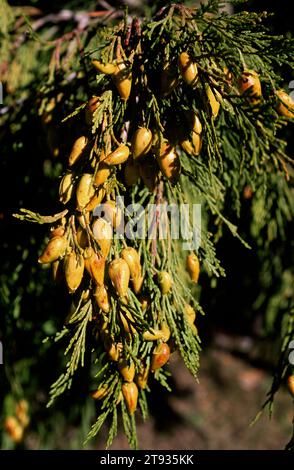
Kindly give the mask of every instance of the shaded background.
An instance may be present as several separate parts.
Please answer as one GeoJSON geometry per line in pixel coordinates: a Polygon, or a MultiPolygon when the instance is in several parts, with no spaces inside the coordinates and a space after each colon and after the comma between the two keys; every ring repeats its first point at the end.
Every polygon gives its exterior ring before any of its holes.
{"type": "MultiPolygon", "coordinates": [[[[254,427],[249,427],[250,422],[259,410],[271,383],[271,376],[278,359],[280,344],[273,327],[267,331],[264,320],[270,300],[278,289],[278,280],[273,279],[273,286],[265,288],[260,279],[264,261],[256,246],[249,252],[227,232],[218,246],[218,256],[227,272],[227,277],[219,282],[216,289],[211,289],[204,278],[201,300],[207,316],[196,321],[203,343],[203,351],[198,386],[192,378],[176,354],[171,358],[170,367],[174,377],[174,390],[170,394],[155,384],[149,397],[151,419],[146,424],[140,423],[138,429],[140,448],[149,449],[282,449],[291,436],[292,403],[286,390],[282,389],[278,395],[273,419],[269,423],[266,413],[254,427]],[[262,289],[264,299],[257,302],[262,289]]],[[[88,391],[88,372],[86,368],[77,374],[72,390],[59,399],[52,409],[45,408],[51,383],[56,379],[63,361],[58,346],[41,342],[46,335],[52,335],[61,328],[65,313],[69,308],[70,301],[63,289],[48,282],[49,273],[35,264],[46,231],[44,227],[11,220],[11,213],[18,211],[19,207],[29,207],[33,210],[49,213],[54,211],[57,188],[56,178],[62,171],[62,161],[52,157],[52,146],[36,116],[31,115],[28,107],[21,112],[27,113],[27,120],[18,133],[0,128],[0,140],[5,136],[3,152],[14,147],[14,152],[9,159],[1,159],[0,216],[1,239],[0,256],[2,267],[0,296],[1,314],[0,335],[4,348],[4,361],[8,359],[15,367],[6,367],[6,375],[1,366],[1,402],[6,413],[15,398],[25,397],[30,403],[31,423],[21,447],[31,449],[80,448],[95,413],[95,405],[91,400],[85,401],[88,391]],[[13,190],[8,192],[3,175],[11,175],[13,190]],[[14,339],[7,345],[4,332],[14,339]]],[[[293,21],[287,8],[280,8],[275,1],[250,1],[243,9],[258,11],[267,10],[276,14],[267,21],[273,33],[293,34],[293,21]]],[[[10,5],[32,5],[48,13],[61,10],[60,1],[37,1],[32,2],[10,1],[10,5]]],[[[250,219],[250,200],[244,204],[241,229],[248,239],[250,219]]],[[[112,447],[118,449],[129,448],[125,437],[120,432],[112,447]]],[[[88,447],[103,449],[104,443],[103,430],[88,447]]],[[[289,241],[289,246],[278,247],[286,265],[292,261],[287,255],[292,248],[289,241]]],[[[70,5],[73,10],[85,8],[85,1],[73,0],[70,5]]],[[[12,444],[6,435],[1,436],[2,448],[11,448],[12,444]]],[[[285,85],[293,78],[289,70],[285,70],[285,85]]],[[[293,155],[291,128],[289,134],[289,154],[293,155]]],[[[60,147],[67,152],[66,134],[60,147]]],[[[129,2],[136,5],[134,11],[140,10],[140,2],[129,2]]],[[[122,4],[113,0],[112,5],[122,4]]],[[[293,232],[293,227],[289,227],[289,234],[293,232]]]]}

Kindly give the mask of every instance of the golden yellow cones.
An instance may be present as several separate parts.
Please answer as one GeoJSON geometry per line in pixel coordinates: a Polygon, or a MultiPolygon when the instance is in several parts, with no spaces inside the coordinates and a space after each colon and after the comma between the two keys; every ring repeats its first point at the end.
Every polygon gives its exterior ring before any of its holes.
{"type": "Polygon", "coordinates": [[[95,191],[93,184],[93,175],[88,173],[84,173],[81,177],[78,184],[76,192],[77,205],[77,209],[81,211],[85,208],[90,201],[94,195],[95,191]]]}
{"type": "Polygon", "coordinates": [[[136,374],[135,380],[139,388],[143,390],[146,388],[148,380],[149,373],[149,369],[148,367],[144,367],[138,374],[136,374]]]}
{"type": "Polygon", "coordinates": [[[23,399],[16,404],[15,410],[15,414],[19,422],[23,428],[24,429],[29,425],[30,419],[28,414],[29,406],[27,401],[23,399]]]}
{"type": "Polygon", "coordinates": [[[123,62],[119,62],[121,63],[116,64],[115,72],[112,74],[112,78],[115,85],[123,101],[127,101],[129,97],[131,92],[132,82],[132,73],[131,68],[130,68],[123,62]]]}
{"type": "Polygon", "coordinates": [[[90,212],[94,210],[102,201],[105,195],[105,190],[102,188],[100,188],[90,201],[85,208],[85,210],[90,212]]]}
{"type": "Polygon", "coordinates": [[[94,59],[92,62],[93,66],[101,73],[107,74],[112,76],[112,79],[123,101],[127,101],[129,97],[131,92],[132,82],[132,72],[130,67],[126,65],[126,63],[122,61],[115,63],[111,63],[103,64],[99,61],[94,59]]]}
{"type": "Polygon", "coordinates": [[[192,281],[192,282],[197,283],[199,278],[200,270],[200,263],[198,258],[196,254],[194,253],[190,253],[187,257],[186,267],[192,281]]]}
{"type": "Polygon", "coordinates": [[[139,292],[142,286],[143,280],[141,272],[141,268],[140,257],[138,253],[134,248],[131,247],[127,247],[122,250],[121,255],[128,265],[130,272],[130,276],[133,286],[135,294],[139,292]]]}
{"type": "Polygon", "coordinates": [[[152,143],[152,132],[148,129],[144,127],[137,129],[134,134],[132,139],[131,148],[132,155],[135,160],[144,156],[150,151],[152,143]]]}
{"type": "Polygon", "coordinates": [[[184,151],[189,154],[196,156],[200,154],[202,146],[202,137],[201,139],[202,126],[201,122],[199,118],[195,112],[192,111],[186,114],[189,126],[191,136],[186,136],[185,138],[181,139],[180,144],[184,151]]]}
{"type": "Polygon", "coordinates": [[[143,297],[143,299],[142,297],[140,301],[141,303],[141,308],[143,312],[145,312],[149,306],[149,299],[145,297],[143,297]]]}
{"type": "Polygon", "coordinates": [[[242,75],[240,80],[239,81],[239,88],[242,94],[246,92],[252,103],[253,104],[258,104],[260,101],[262,97],[262,90],[260,81],[259,76],[257,72],[253,70],[245,70],[242,75]]]}
{"type": "Polygon", "coordinates": [[[122,212],[120,208],[121,207],[116,206],[116,205],[115,201],[111,200],[109,200],[104,203],[103,204],[102,209],[104,213],[103,217],[115,228],[117,228],[120,224],[122,220],[122,212]]]}
{"type": "Polygon", "coordinates": [[[98,72],[111,75],[116,71],[116,67],[115,65],[110,63],[104,64],[99,61],[95,59],[91,61],[93,65],[98,72]]]}
{"type": "Polygon", "coordinates": [[[65,256],[64,263],[64,269],[66,282],[70,293],[74,293],[78,288],[82,282],[84,270],[84,260],[83,256],[76,253],[76,252],[72,251],[72,252],[65,256]]]}
{"type": "Polygon", "coordinates": [[[92,248],[89,247],[85,249],[84,253],[85,267],[88,272],[97,285],[101,285],[100,286],[104,284],[105,266],[106,261],[104,257],[97,254],[92,248]]]}
{"type": "Polygon", "coordinates": [[[150,330],[143,332],[143,334],[142,336],[145,341],[151,341],[164,340],[165,335],[161,330],[150,328],[150,330]]]}
{"type": "Polygon", "coordinates": [[[93,224],[92,228],[93,234],[99,246],[101,253],[104,258],[107,258],[108,255],[111,247],[113,234],[111,225],[108,222],[102,218],[98,218],[93,224]]]}
{"type": "Polygon", "coordinates": [[[109,391],[109,388],[106,386],[104,385],[95,391],[91,392],[91,397],[96,400],[101,400],[106,397],[109,391]]]}
{"type": "Polygon", "coordinates": [[[133,382],[135,375],[135,366],[133,362],[128,363],[125,359],[122,359],[118,364],[118,368],[125,382],[133,382]]]}
{"type": "Polygon", "coordinates": [[[279,98],[279,102],[277,106],[277,110],[279,114],[285,117],[292,118],[294,118],[294,102],[290,95],[288,94],[283,90],[278,90],[276,93],[277,97],[279,98]]]}
{"type": "Polygon", "coordinates": [[[88,227],[90,220],[90,213],[89,211],[85,211],[85,212],[81,214],[77,214],[76,217],[79,223],[82,228],[86,228],[87,225],[88,227]]]}
{"type": "Polygon", "coordinates": [[[186,52],[182,52],[179,56],[178,63],[181,74],[184,80],[188,85],[195,86],[197,82],[198,78],[198,71],[197,64],[191,59],[190,55],[186,52]]]}
{"type": "Polygon", "coordinates": [[[108,313],[110,310],[110,306],[108,293],[104,285],[98,285],[95,290],[94,293],[94,297],[98,306],[104,313],[108,313]]]}
{"type": "Polygon", "coordinates": [[[69,156],[68,164],[70,167],[74,165],[80,158],[82,156],[83,152],[87,145],[87,138],[84,136],[80,136],[74,143],[69,156]]]}
{"type": "Polygon", "coordinates": [[[151,371],[155,372],[154,371],[160,368],[168,362],[170,355],[170,349],[167,343],[160,343],[154,350],[152,356],[151,367],[151,371]]]}
{"type": "Polygon", "coordinates": [[[220,101],[222,100],[222,96],[220,94],[217,90],[213,89],[208,85],[206,85],[205,89],[211,111],[211,114],[214,119],[218,116],[220,108],[220,101]]]}
{"type": "Polygon", "coordinates": [[[52,231],[51,229],[50,236],[51,238],[58,237],[62,237],[64,235],[65,231],[65,230],[64,226],[60,225],[61,226],[55,227],[52,231]]]}
{"type": "Polygon", "coordinates": [[[194,309],[191,305],[187,304],[186,304],[184,308],[184,313],[189,324],[192,325],[193,325],[196,318],[196,313],[194,309]]]}
{"type": "Polygon", "coordinates": [[[103,159],[103,162],[110,166],[115,165],[121,164],[125,162],[128,159],[130,152],[129,148],[124,144],[120,144],[117,148],[103,159]]]}
{"type": "Polygon", "coordinates": [[[120,314],[120,318],[125,332],[131,334],[136,334],[137,332],[134,326],[133,327],[134,319],[130,313],[124,311],[124,313],[121,312],[120,314]]]}
{"type": "Polygon", "coordinates": [[[122,391],[125,402],[128,410],[130,414],[134,414],[135,410],[136,412],[138,397],[138,389],[135,383],[133,382],[129,383],[127,382],[122,385],[122,391]]]}
{"type": "Polygon", "coordinates": [[[180,163],[180,159],[177,153],[173,147],[168,143],[164,143],[160,148],[156,155],[157,161],[163,174],[165,175],[167,179],[173,182],[179,177],[181,167],[180,163]]]}
{"type": "Polygon", "coordinates": [[[163,341],[166,342],[170,339],[171,333],[170,329],[167,323],[167,322],[164,321],[161,325],[161,331],[163,336],[162,337],[163,341]]]}
{"type": "Polygon", "coordinates": [[[72,196],[74,187],[74,176],[72,172],[67,172],[63,177],[61,180],[59,187],[59,199],[63,204],[67,204],[70,200],[72,196]]]}
{"type": "Polygon", "coordinates": [[[112,283],[119,297],[123,297],[126,296],[128,289],[130,277],[130,272],[129,267],[125,260],[121,258],[118,258],[111,262],[109,266],[109,276],[112,283]]]}
{"type": "Polygon", "coordinates": [[[56,261],[65,254],[65,253],[67,246],[67,240],[65,236],[59,237],[58,236],[51,239],[50,240],[44,250],[41,256],[39,257],[38,262],[42,264],[45,263],[50,263],[56,261]]]}
{"type": "Polygon", "coordinates": [[[163,295],[169,293],[172,287],[172,279],[170,274],[166,271],[163,271],[158,274],[158,280],[161,291],[163,295]]]}
{"type": "Polygon", "coordinates": [[[290,375],[287,380],[287,384],[288,388],[289,391],[293,398],[294,396],[294,375],[290,375]]]}
{"type": "Polygon", "coordinates": [[[94,177],[94,179],[93,183],[95,186],[99,186],[103,185],[108,178],[111,172],[109,165],[107,165],[104,161],[100,161],[98,169],[94,177]]]}
{"type": "Polygon", "coordinates": [[[4,427],[8,435],[9,435],[13,442],[18,443],[22,442],[23,436],[23,428],[17,419],[13,416],[10,416],[5,419],[4,423],[4,427]]]}

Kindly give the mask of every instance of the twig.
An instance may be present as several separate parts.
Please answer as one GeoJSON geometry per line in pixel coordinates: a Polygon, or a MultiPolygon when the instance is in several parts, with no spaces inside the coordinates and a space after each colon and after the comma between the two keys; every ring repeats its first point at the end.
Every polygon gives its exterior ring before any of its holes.
{"type": "Polygon", "coordinates": [[[42,216],[41,214],[35,213],[29,210],[25,209],[20,209],[21,214],[13,214],[13,217],[17,218],[21,220],[24,220],[41,224],[47,223],[51,224],[64,217],[68,212],[67,208],[63,211],[52,216],[42,216]]]}

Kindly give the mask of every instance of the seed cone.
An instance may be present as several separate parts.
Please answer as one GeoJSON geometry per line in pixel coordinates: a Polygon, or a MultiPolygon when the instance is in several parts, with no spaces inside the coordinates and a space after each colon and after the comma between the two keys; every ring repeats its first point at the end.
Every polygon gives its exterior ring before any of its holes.
{"type": "Polygon", "coordinates": [[[290,118],[294,118],[294,102],[290,95],[285,92],[284,90],[278,90],[276,93],[277,97],[279,98],[279,102],[277,108],[278,113],[283,116],[286,117],[290,118]]]}
{"type": "Polygon", "coordinates": [[[93,184],[93,175],[88,173],[86,173],[81,176],[76,192],[77,205],[77,209],[81,211],[85,208],[90,201],[94,195],[95,191],[93,184]]]}
{"type": "Polygon", "coordinates": [[[164,143],[160,148],[156,156],[159,165],[162,172],[166,177],[166,178],[172,182],[178,179],[181,170],[180,159],[177,153],[173,147],[168,143],[164,143]]]}
{"type": "Polygon", "coordinates": [[[102,188],[100,188],[90,201],[85,208],[86,211],[90,212],[94,210],[102,201],[105,195],[105,190],[102,188]]]}
{"type": "Polygon", "coordinates": [[[110,166],[106,163],[104,161],[100,161],[98,169],[95,175],[93,184],[96,186],[100,186],[104,184],[108,178],[111,172],[110,166]]]}
{"type": "Polygon", "coordinates": [[[127,101],[129,97],[131,92],[132,82],[132,74],[131,69],[123,62],[121,62],[117,64],[116,63],[116,67],[115,71],[112,76],[113,81],[123,101],[127,101]]]}
{"type": "Polygon", "coordinates": [[[30,418],[28,414],[28,410],[29,408],[28,403],[26,400],[22,399],[16,405],[15,410],[15,414],[20,424],[23,429],[27,428],[30,422],[30,418]]]}
{"type": "Polygon", "coordinates": [[[100,400],[106,397],[108,393],[109,389],[108,386],[101,386],[100,388],[95,391],[91,392],[91,397],[96,400],[100,400]]]}
{"type": "Polygon", "coordinates": [[[248,95],[252,104],[257,104],[259,103],[261,98],[262,98],[262,90],[260,81],[259,76],[257,72],[253,70],[245,70],[242,75],[240,80],[239,81],[239,89],[243,95],[246,91],[248,95]]]}
{"type": "Polygon", "coordinates": [[[164,295],[171,291],[172,283],[172,279],[170,274],[166,271],[163,271],[159,273],[158,278],[159,285],[162,293],[164,295]]]}
{"type": "Polygon", "coordinates": [[[108,330],[108,323],[106,322],[102,325],[100,334],[104,344],[105,349],[109,357],[112,361],[116,362],[120,359],[123,348],[123,344],[119,342],[115,342],[113,338],[110,334],[108,330]]]}
{"type": "Polygon", "coordinates": [[[164,342],[168,342],[168,339],[169,341],[171,335],[171,331],[167,323],[167,322],[164,321],[161,325],[161,330],[163,337],[164,338],[162,338],[164,342]]]}
{"type": "Polygon", "coordinates": [[[98,218],[93,224],[92,229],[94,237],[98,244],[101,251],[102,256],[106,259],[108,256],[112,243],[112,235],[113,235],[111,226],[107,221],[102,218],[98,218]]]}
{"type": "Polygon", "coordinates": [[[116,67],[114,64],[108,63],[104,64],[95,59],[91,61],[94,67],[95,67],[98,72],[111,75],[112,74],[116,71],[116,67]]]}
{"type": "Polygon", "coordinates": [[[19,443],[22,441],[23,437],[23,429],[19,422],[18,421],[14,416],[9,416],[5,419],[4,426],[4,427],[6,431],[10,437],[15,443],[19,443]]]}
{"type": "Polygon", "coordinates": [[[77,217],[77,219],[79,223],[82,228],[86,228],[86,226],[88,226],[90,222],[90,212],[88,211],[84,211],[86,212],[79,214],[78,212],[77,217]]]}
{"type": "Polygon", "coordinates": [[[122,391],[125,402],[128,410],[130,414],[134,414],[135,410],[136,412],[138,397],[138,389],[135,383],[133,382],[129,383],[127,382],[122,385],[122,391]]]}
{"type": "Polygon", "coordinates": [[[197,64],[191,59],[190,55],[186,52],[182,52],[179,57],[178,62],[179,68],[182,76],[185,82],[189,85],[190,85],[194,87],[197,83],[198,79],[198,71],[197,64]]]}
{"type": "Polygon", "coordinates": [[[109,200],[104,203],[103,202],[102,208],[104,213],[103,217],[115,228],[116,228],[121,224],[122,218],[122,212],[120,208],[121,207],[116,206],[116,205],[115,201],[111,200],[109,200]]]}
{"type": "Polygon", "coordinates": [[[192,282],[197,283],[199,278],[200,270],[200,265],[199,260],[196,254],[194,253],[190,253],[187,258],[187,270],[189,274],[192,281],[192,282]]]}
{"type": "Polygon", "coordinates": [[[127,247],[122,250],[121,255],[128,265],[130,271],[130,275],[134,290],[135,293],[139,293],[140,290],[142,286],[143,280],[142,274],[141,273],[142,269],[141,268],[140,257],[138,253],[135,249],[131,247],[127,247]]]}
{"type": "Polygon", "coordinates": [[[29,405],[27,401],[28,400],[22,399],[16,404],[15,411],[17,417],[19,413],[28,413],[29,409],[29,405]]]}
{"type": "Polygon", "coordinates": [[[186,304],[184,308],[184,313],[189,324],[192,325],[193,325],[196,318],[196,313],[193,307],[188,304],[186,304]]]}
{"type": "Polygon", "coordinates": [[[123,312],[125,313],[120,313],[120,318],[123,325],[124,331],[127,333],[135,335],[137,332],[134,326],[133,327],[134,319],[130,313],[128,312],[123,312]]]}
{"type": "Polygon", "coordinates": [[[74,165],[81,157],[85,148],[86,148],[87,144],[87,138],[84,136],[80,136],[74,143],[69,156],[68,164],[70,167],[74,165]]]}
{"type": "Polygon", "coordinates": [[[58,259],[64,255],[67,247],[67,240],[65,236],[61,236],[63,237],[55,237],[51,239],[50,240],[44,250],[41,256],[39,257],[38,262],[42,264],[45,263],[51,263],[58,260],[58,259]]]}
{"type": "Polygon", "coordinates": [[[70,293],[74,293],[78,288],[82,282],[84,270],[84,260],[83,256],[82,256],[73,251],[66,256],[64,262],[64,269],[66,282],[68,286],[70,293]]]}
{"type": "Polygon", "coordinates": [[[106,349],[109,357],[112,361],[117,362],[119,359],[121,355],[122,347],[121,343],[115,343],[111,342],[113,343],[109,343],[107,348],[106,349]]]}
{"type": "Polygon", "coordinates": [[[121,164],[125,162],[128,159],[130,152],[129,148],[124,144],[121,144],[112,152],[106,156],[103,160],[104,163],[110,166],[115,165],[121,164]]]}
{"type": "Polygon", "coordinates": [[[125,297],[127,294],[129,284],[130,276],[130,272],[129,267],[126,261],[122,258],[118,258],[111,262],[109,266],[109,276],[112,283],[119,297],[125,297]]]}
{"type": "Polygon", "coordinates": [[[88,272],[94,281],[98,286],[102,286],[104,283],[105,268],[105,264],[106,262],[104,257],[97,254],[92,248],[89,247],[85,249],[84,253],[85,267],[88,272]]]}
{"type": "Polygon", "coordinates": [[[165,335],[161,330],[150,328],[150,330],[143,332],[143,334],[142,336],[145,341],[151,341],[164,340],[165,335]]]}
{"type": "Polygon", "coordinates": [[[149,373],[149,369],[148,367],[144,367],[142,371],[141,371],[136,375],[135,380],[139,388],[143,390],[146,388],[148,380],[149,373]]]}
{"type": "Polygon", "coordinates": [[[152,356],[151,367],[151,371],[155,372],[154,371],[160,368],[168,362],[170,355],[170,349],[167,343],[160,343],[154,350],[152,356]]]}
{"type": "Polygon", "coordinates": [[[211,111],[211,114],[214,119],[218,116],[220,108],[220,101],[222,100],[222,96],[221,95],[217,90],[213,89],[208,85],[206,85],[206,93],[210,107],[211,111]]]}
{"type": "Polygon", "coordinates": [[[290,393],[292,396],[293,398],[294,396],[294,374],[292,375],[290,375],[287,380],[288,389],[290,393]]]}
{"type": "Polygon", "coordinates": [[[57,227],[52,230],[51,229],[50,236],[52,238],[57,237],[61,237],[63,236],[65,232],[65,228],[61,225],[57,227]]]}
{"type": "Polygon", "coordinates": [[[94,297],[99,308],[105,313],[109,313],[110,309],[110,306],[108,293],[104,285],[98,285],[95,290],[94,293],[94,297]]]}
{"type": "Polygon", "coordinates": [[[188,122],[190,131],[188,136],[184,136],[179,143],[185,152],[191,155],[197,156],[200,154],[202,146],[202,137],[201,139],[202,126],[201,122],[197,114],[192,111],[186,113],[186,117],[188,122]]]}
{"type": "Polygon", "coordinates": [[[152,143],[152,132],[148,129],[144,127],[137,129],[133,136],[131,145],[131,149],[132,155],[134,159],[135,160],[144,156],[150,151],[152,143]]]}
{"type": "Polygon", "coordinates": [[[74,176],[72,172],[67,172],[63,177],[60,183],[59,190],[59,199],[63,204],[67,204],[70,200],[73,194],[74,184],[74,176]]]}
{"type": "Polygon", "coordinates": [[[135,366],[133,362],[129,363],[124,359],[123,358],[120,362],[119,360],[118,367],[120,372],[126,383],[127,382],[133,382],[135,375],[135,366]]]}

